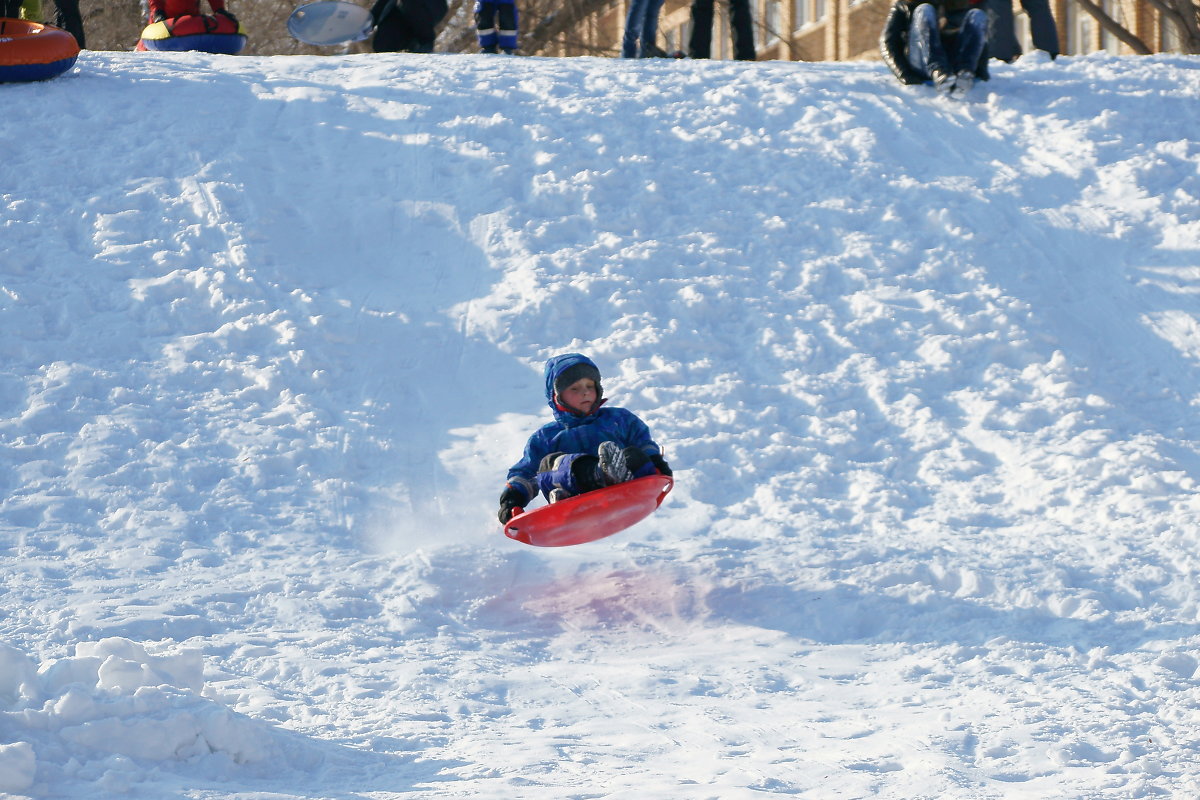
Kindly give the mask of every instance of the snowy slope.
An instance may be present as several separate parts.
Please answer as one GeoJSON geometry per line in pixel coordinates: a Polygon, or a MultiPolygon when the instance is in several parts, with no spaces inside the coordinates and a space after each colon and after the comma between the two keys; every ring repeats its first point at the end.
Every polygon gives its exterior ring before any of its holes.
{"type": "Polygon", "coordinates": [[[43,85],[1,85],[0,227],[0,793],[38,797],[241,798],[975,798],[1194,797],[1200,790],[1200,525],[1200,110],[1200,61],[1188,57],[1023,59],[959,104],[895,84],[880,64],[707,63],[451,56],[249,57],[84,52],[72,73],[43,85]],[[542,419],[541,362],[580,349],[600,363],[610,397],[644,417],[676,469],[677,487],[657,515],[623,535],[582,547],[542,551],[505,540],[493,515],[504,472],[542,419]]]}

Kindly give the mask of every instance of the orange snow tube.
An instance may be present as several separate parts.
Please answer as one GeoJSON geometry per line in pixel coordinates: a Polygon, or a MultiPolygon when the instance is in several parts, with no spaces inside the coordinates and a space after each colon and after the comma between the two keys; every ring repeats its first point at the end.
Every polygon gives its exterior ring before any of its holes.
{"type": "Polygon", "coordinates": [[[74,37],[69,33],[56,27],[13,18],[0,18],[0,83],[36,81],[55,77],[69,69],[75,63],[80,49],[74,37]]]}

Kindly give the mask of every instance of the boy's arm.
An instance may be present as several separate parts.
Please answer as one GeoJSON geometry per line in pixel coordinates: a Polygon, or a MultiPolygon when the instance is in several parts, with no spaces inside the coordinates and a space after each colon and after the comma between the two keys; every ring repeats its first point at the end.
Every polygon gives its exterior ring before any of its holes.
{"type": "Polygon", "coordinates": [[[525,494],[524,490],[517,487],[511,481],[503,491],[499,499],[499,510],[497,516],[502,525],[506,524],[514,515],[518,508],[524,508],[528,503],[528,498],[525,494]]]}
{"type": "Polygon", "coordinates": [[[641,448],[649,456],[661,455],[661,449],[651,436],[648,426],[632,412],[622,409],[627,415],[623,428],[623,437],[622,446],[635,446],[641,448]]]}
{"type": "Polygon", "coordinates": [[[510,468],[500,499],[499,519],[503,525],[511,518],[515,509],[525,507],[538,493],[536,481],[537,468],[543,458],[549,451],[542,429],[533,434],[526,444],[522,458],[510,468]]]}
{"type": "Polygon", "coordinates": [[[652,438],[648,427],[641,419],[629,411],[629,418],[627,425],[625,446],[638,446],[649,456],[651,462],[659,473],[669,477],[673,476],[673,472],[664,458],[660,447],[652,438]]]}
{"type": "Polygon", "coordinates": [[[528,440],[520,460],[509,469],[506,480],[510,484],[527,485],[532,487],[528,493],[529,499],[536,495],[535,477],[542,459],[550,452],[548,440],[544,434],[544,430],[539,429],[528,440]]]}

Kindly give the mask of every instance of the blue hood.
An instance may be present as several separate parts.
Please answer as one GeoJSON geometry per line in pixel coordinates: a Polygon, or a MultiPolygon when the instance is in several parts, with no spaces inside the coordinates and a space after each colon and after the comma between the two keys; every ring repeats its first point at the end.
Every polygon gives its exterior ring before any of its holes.
{"type": "MultiPolygon", "coordinates": [[[[559,375],[567,369],[577,364],[586,364],[599,371],[594,362],[584,355],[577,353],[568,353],[555,356],[548,360],[544,369],[545,395],[556,420],[567,425],[570,421],[582,419],[581,417],[560,409],[555,402],[554,391],[554,385],[559,375]]],[[[603,403],[604,399],[601,393],[589,416],[593,416],[603,403]]]]}

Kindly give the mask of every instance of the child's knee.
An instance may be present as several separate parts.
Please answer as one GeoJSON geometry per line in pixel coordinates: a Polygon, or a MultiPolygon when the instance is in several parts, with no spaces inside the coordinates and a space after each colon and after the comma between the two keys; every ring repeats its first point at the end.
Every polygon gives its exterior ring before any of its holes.
{"type": "Polygon", "coordinates": [[[555,452],[542,459],[537,477],[538,488],[548,499],[552,491],[556,489],[571,496],[601,488],[605,485],[598,477],[598,457],[585,454],[555,452]]]}
{"type": "Polygon", "coordinates": [[[606,485],[599,470],[599,461],[596,456],[588,455],[581,455],[572,462],[571,468],[578,493],[582,493],[602,488],[606,485]]]}
{"type": "Polygon", "coordinates": [[[557,460],[567,454],[561,451],[557,451],[544,456],[539,463],[537,471],[539,474],[545,472],[552,472],[555,468],[557,460]]]}

